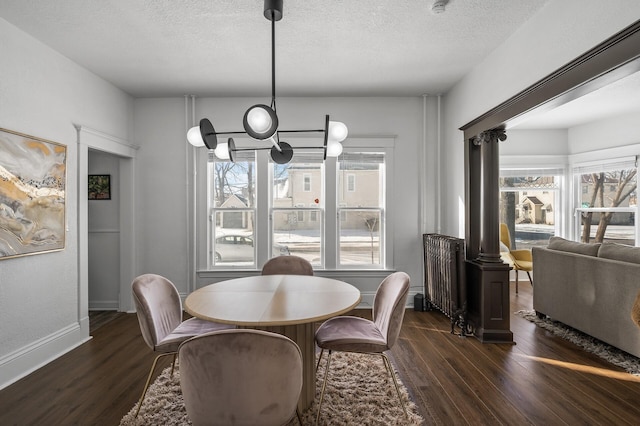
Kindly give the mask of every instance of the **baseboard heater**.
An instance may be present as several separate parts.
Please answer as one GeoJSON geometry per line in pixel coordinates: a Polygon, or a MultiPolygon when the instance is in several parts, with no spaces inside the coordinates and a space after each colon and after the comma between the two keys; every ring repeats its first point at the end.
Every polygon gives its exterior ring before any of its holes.
{"type": "Polygon", "coordinates": [[[459,238],[438,234],[423,234],[425,278],[425,306],[428,310],[437,309],[451,319],[451,333],[456,334],[456,326],[460,329],[459,335],[464,336],[472,333],[472,328],[467,320],[467,287],[465,269],[465,241],[459,238]]]}

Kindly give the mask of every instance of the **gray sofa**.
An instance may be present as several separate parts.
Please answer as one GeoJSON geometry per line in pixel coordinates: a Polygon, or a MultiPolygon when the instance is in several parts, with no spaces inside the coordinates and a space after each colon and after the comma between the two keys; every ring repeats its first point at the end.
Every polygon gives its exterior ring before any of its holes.
{"type": "Polygon", "coordinates": [[[532,249],[534,273],[533,307],[539,316],[545,315],[640,358],[640,330],[631,317],[632,306],[640,289],[640,247],[632,247],[614,243],[592,244],[579,243],[552,236],[546,248],[536,247],[532,249]]]}

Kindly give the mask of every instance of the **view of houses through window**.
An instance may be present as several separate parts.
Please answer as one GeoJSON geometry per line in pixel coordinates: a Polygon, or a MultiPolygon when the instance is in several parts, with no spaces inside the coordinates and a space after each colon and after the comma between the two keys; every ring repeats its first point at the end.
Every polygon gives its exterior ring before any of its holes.
{"type": "Polygon", "coordinates": [[[637,166],[634,158],[629,158],[574,165],[571,171],[571,179],[564,179],[564,169],[511,170],[506,168],[501,170],[500,185],[500,221],[507,224],[517,249],[524,249],[536,246],[546,246],[550,237],[559,234],[560,224],[564,219],[570,229],[564,237],[583,242],[612,242],[636,246],[638,232],[636,219],[637,209],[637,166]],[[569,201],[570,218],[560,216],[561,199],[570,198],[571,192],[575,195],[569,201]],[[572,180],[572,191],[560,183],[572,180]]]}
{"type": "Polygon", "coordinates": [[[256,268],[257,242],[269,240],[270,257],[286,254],[297,255],[310,261],[317,268],[334,267],[384,268],[385,175],[385,154],[368,152],[343,152],[332,169],[336,171],[336,175],[327,180],[322,156],[298,155],[290,162],[283,165],[265,162],[262,170],[260,162],[248,157],[234,162],[219,160],[210,155],[208,166],[209,210],[210,223],[208,264],[210,268],[227,267],[256,268]],[[268,229],[257,229],[259,214],[269,214],[268,229]],[[268,197],[264,213],[257,205],[257,199],[268,197]],[[266,177],[270,184],[262,186],[255,183],[266,177]],[[326,214],[328,206],[336,213],[330,217],[326,214]],[[326,235],[327,229],[335,230],[335,235],[326,235]],[[269,194],[257,194],[260,188],[269,194]],[[327,187],[327,181],[336,183],[327,187]]]}
{"type": "Polygon", "coordinates": [[[557,221],[556,214],[560,199],[560,176],[554,175],[555,171],[538,171],[539,174],[533,175],[513,170],[515,171],[502,171],[500,181],[500,221],[508,225],[512,239],[512,249],[524,249],[536,246],[546,246],[550,237],[556,234],[556,227],[557,221]]]}

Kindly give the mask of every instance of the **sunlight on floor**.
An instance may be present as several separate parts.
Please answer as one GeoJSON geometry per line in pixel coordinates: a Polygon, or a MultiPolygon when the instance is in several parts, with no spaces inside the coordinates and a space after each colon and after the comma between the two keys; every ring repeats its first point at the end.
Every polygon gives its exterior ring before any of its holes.
{"type": "Polygon", "coordinates": [[[515,356],[526,358],[535,361],[580,372],[621,380],[640,383],[640,377],[624,372],[615,371],[602,368],[578,364],[556,360],[548,358],[544,358],[522,354],[518,354],[515,356]]]}

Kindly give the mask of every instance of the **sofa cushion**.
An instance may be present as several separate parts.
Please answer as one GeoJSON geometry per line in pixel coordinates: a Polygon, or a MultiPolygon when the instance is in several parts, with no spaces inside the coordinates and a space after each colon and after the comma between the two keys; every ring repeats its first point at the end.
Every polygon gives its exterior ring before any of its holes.
{"type": "Polygon", "coordinates": [[[559,251],[563,251],[592,256],[598,256],[598,251],[601,245],[600,243],[584,243],[567,240],[560,237],[554,236],[550,238],[547,248],[559,251]]]}
{"type": "Polygon", "coordinates": [[[598,252],[598,257],[627,262],[632,263],[640,264],[640,247],[636,247],[620,244],[608,242],[604,242],[601,246],[598,252]]]}

